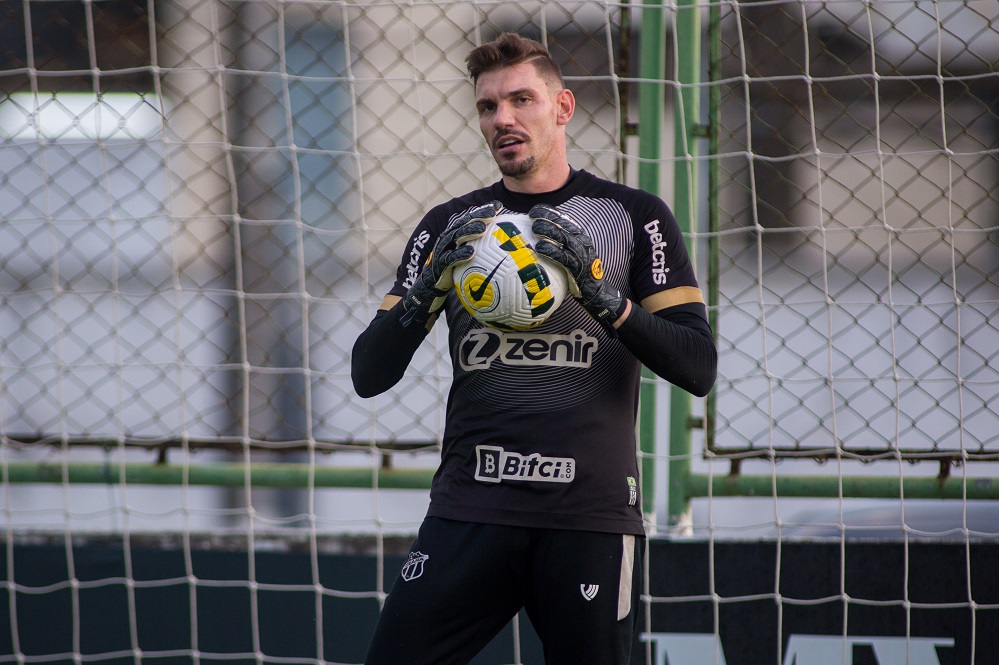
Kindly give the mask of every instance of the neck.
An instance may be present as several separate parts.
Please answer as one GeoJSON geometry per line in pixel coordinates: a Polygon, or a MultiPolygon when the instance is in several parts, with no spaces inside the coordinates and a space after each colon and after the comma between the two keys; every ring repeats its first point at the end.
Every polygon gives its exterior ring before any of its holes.
{"type": "Polygon", "coordinates": [[[503,176],[503,182],[508,191],[530,194],[539,194],[554,191],[564,186],[570,177],[571,170],[567,162],[561,161],[559,166],[549,169],[545,173],[535,174],[529,174],[521,177],[503,176]]]}

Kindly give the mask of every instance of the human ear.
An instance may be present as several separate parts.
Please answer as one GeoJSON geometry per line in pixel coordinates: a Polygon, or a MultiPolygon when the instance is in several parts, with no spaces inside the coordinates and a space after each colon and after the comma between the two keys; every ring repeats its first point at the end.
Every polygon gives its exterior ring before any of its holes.
{"type": "Polygon", "coordinates": [[[574,113],[575,105],[575,99],[573,93],[567,89],[561,89],[556,95],[555,101],[557,112],[557,121],[559,125],[566,125],[571,119],[574,113]]]}

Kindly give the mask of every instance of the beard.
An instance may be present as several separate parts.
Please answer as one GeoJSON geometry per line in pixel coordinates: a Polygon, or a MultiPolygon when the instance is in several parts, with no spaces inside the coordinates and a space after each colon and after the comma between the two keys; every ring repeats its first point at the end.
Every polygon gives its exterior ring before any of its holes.
{"type": "Polygon", "coordinates": [[[521,177],[530,173],[535,168],[536,160],[534,156],[529,156],[519,161],[511,162],[497,163],[500,171],[503,176],[510,177],[521,177]]]}

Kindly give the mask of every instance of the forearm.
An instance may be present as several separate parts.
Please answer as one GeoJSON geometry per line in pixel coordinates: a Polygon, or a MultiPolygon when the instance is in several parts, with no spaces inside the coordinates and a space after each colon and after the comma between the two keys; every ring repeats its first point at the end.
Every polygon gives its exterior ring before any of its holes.
{"type": "Polygon", "coordinates": [[[362,397],[371,397],[389,390],[402,378],[416,351],[428,334],[428,328],[423,325],[404,326],[398,321],[405,311],[400,300],[389,310],[379,310],[372,321],[356,340],[351,355],[351,376],[355,392],[362,397]]]}
{"type": "Polygon", "coordinates": [[[717,351],[706,317],[696,309],[703,311],[703,305],[675,307],[653,315],[633,303],[617,330],[619,339],[641,362],[658,376],[699,397],[707,394],[715,382],[717,367],[717,351]]]}

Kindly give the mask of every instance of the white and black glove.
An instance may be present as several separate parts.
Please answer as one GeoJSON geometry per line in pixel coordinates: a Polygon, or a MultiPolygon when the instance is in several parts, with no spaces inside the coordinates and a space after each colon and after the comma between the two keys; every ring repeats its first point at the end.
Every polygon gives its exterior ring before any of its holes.
{"type": "Polygon", "coordinates": [[[535,246],[537,252],[563,266],[570,277],[569,290],[584,309],[607,329],[610,334],[614,335],[612,324],[620,317],[626,306],[626,301],[618,290],[603,280],[603,264],[596,251],[592,240],[579,224],[555,208],[544,204],[537,204],[530,210],[529,215],[532,220],[532,228],[538,239],[535,246]]]}
{"type": "Polygon", "coordinates": [[[472,209],[453,220],[440,235],[423,269],[403,299],[404,313],[400,319],[401,325],[408,326],[413,323],[424,324],[442,308],[449,291],[454,286],[453,267],[472,258],[475,250],[467,243],[483,235],[488,221],[497,215],[502,208],[502,204],[497,200],[472,209]]]}

